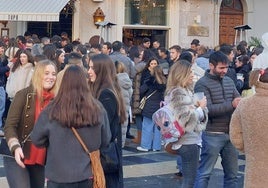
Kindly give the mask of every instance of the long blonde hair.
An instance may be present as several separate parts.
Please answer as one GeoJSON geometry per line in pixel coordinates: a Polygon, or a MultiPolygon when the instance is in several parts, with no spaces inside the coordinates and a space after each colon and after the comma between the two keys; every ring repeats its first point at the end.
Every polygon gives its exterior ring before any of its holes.
{"type": "MultiPolygon", "coordinates": [[[[45,60],[43,60],[37,63],[34,70],[32,78],[32,85],[34,89],[34,90],[37,94],[38,98],[41,99],[43,94],[43,84],[42,84],[45,72],[45,68],[49,65],[55,66],[54,67],[57,72],[57,68],[55,64],[51,61],[47,59],[45,60]]],[[[55,93],[56,88],[55,84],[50,91],[53,93],[55,93]]]]}
{"type": "Polygon", "coordinates": [[[179,86],[183,88],[189,87],[187,85],[188,79],[191,74],[192,70],[191,71],[192,65],[192,64],[185,60],[179,60],[179,61],[173,64],[170,70],[167,81],[166,92],[167,93],[171,90],[179,86]]]}
{"type": "Polygon", "coordinates": [[[121,62],[115,61],[116,73],[122,73],[126,72],[126,70],[125,65],[121,62]]]}

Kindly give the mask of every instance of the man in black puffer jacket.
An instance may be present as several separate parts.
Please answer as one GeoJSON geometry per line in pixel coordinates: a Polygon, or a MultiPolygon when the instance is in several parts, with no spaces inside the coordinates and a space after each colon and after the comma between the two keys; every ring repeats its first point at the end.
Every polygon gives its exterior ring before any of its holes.
{"type": "Polygon", "coordinates": [[[207,99],[208,117],[208,123],[206,129],[203,133],[202,138],[201,161],[198,173],[195,187],[202,188],[207,187],[210,176],[216,162],[219,154],[221,155],[224,172],[224,186],[231,188],[236,187],[237,183],[238,159],[238,153],[237,151],[230,141],[229,134],[229,125],[232,114],[234,110],[237,106],[240,100],[240,96],[233,81],[225,75],[228,69],[228,61],[226,56],[222,52],[218,51],[211,54],[209,60],[210,69],[205,74],[195,85],[195,92],[204,92],[207,99]]]}

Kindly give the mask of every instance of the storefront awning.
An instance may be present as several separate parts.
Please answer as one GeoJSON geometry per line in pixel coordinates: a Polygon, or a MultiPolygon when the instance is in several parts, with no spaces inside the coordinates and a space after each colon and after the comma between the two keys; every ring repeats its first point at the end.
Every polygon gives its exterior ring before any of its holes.
{"type": "Polygon", "coordinates": [[[54,22],[59,21],[59,16],[60,12],[63,8],[68,2],[70,0],[0,0],[0,20],[9,21],[39,21],[54,22]]]}

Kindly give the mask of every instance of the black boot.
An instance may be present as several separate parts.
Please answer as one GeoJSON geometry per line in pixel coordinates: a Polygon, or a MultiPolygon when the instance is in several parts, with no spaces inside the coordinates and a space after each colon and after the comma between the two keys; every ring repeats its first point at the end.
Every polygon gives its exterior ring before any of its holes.
{"type": "Polygon", "coordinates": [[[130,139],[134,139],[135,137],[129,133],[127,133],[126,136],[126,138],[130,139]]]}
{"type": "Polygon", "coordinates": [[[135,137],[134,136],[130,134],[130,125],[131,127],[129,116],[128,118],[128,123],[126,135],[126,138],[130,139],[134,139],[135,137]]]}

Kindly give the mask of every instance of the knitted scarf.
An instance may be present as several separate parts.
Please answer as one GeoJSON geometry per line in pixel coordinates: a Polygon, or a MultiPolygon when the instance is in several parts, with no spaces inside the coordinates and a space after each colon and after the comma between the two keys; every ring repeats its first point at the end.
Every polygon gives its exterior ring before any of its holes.
{"type": "MultiPolygon", "coordinates": [[[[30,149],[30,156],[24,160],[24,163],[29,165],[38,164],[43,165],[45,164],[46,154],[46,148],[37,148],[35,145],[31,144],[30,149]]],[[[43,109],[44,109],[54,96],[55,95],[47,91],[43,91],[42,100],[41,102],[38,97],[36,97],[35,116],[35,121],[38,119],[39,115],[43,109]]]]}

